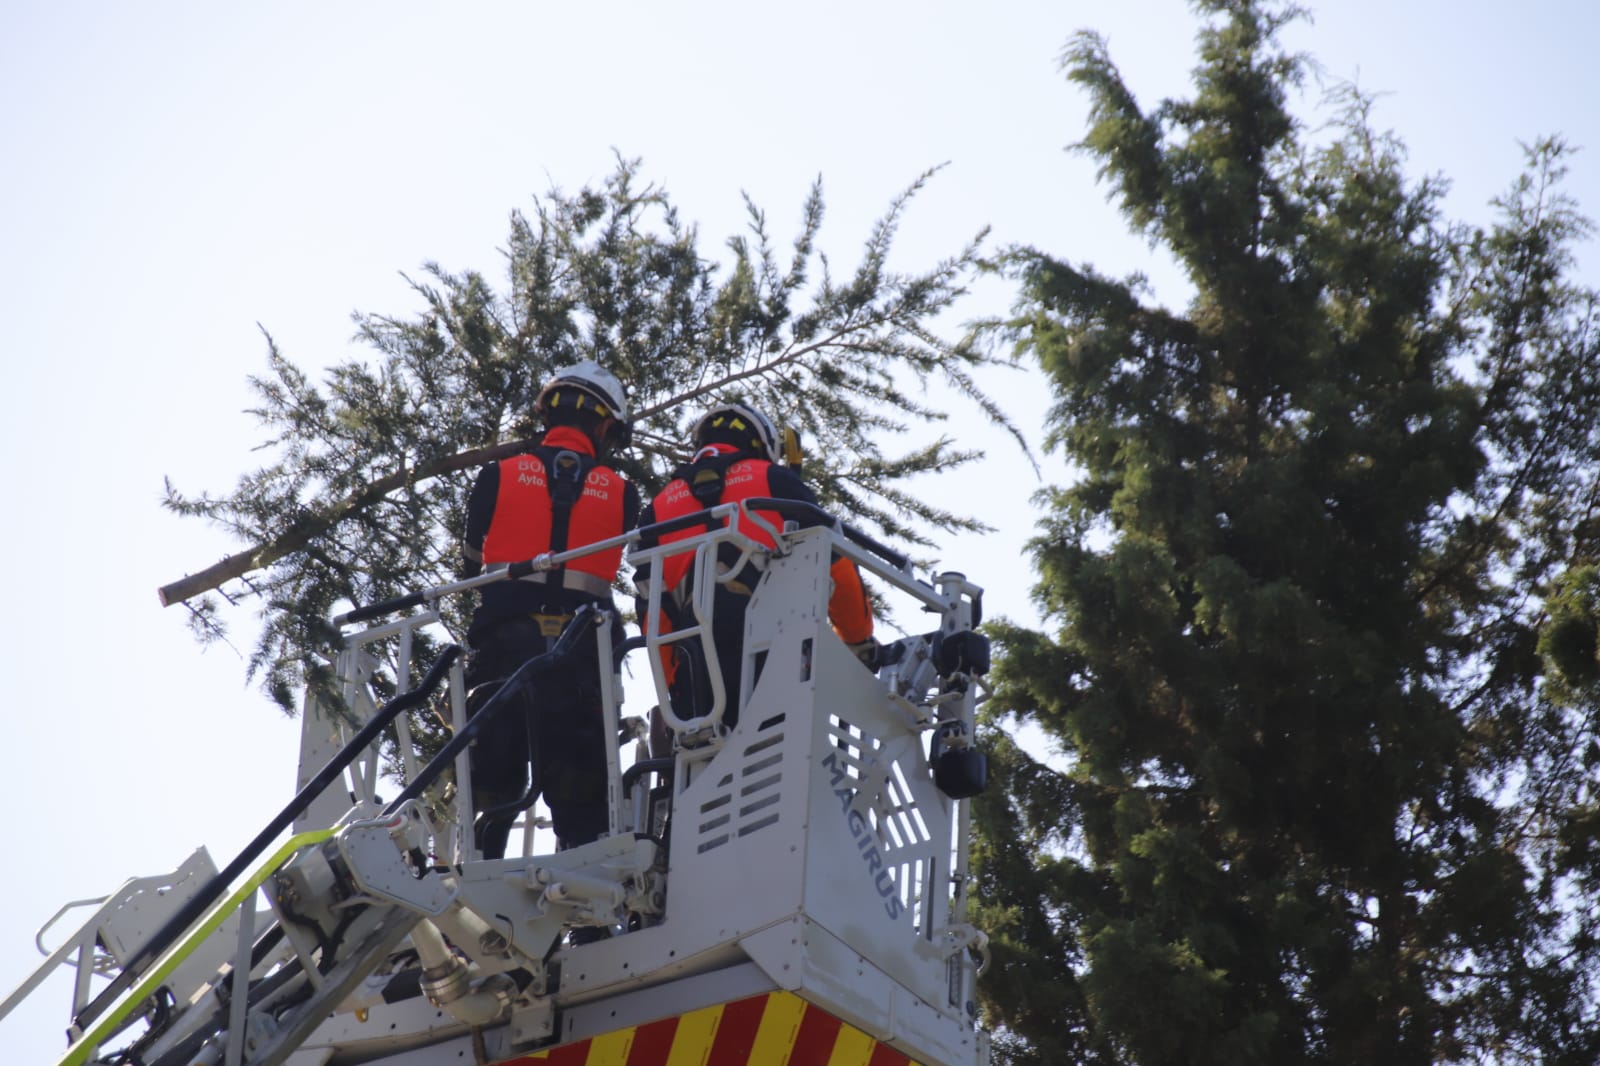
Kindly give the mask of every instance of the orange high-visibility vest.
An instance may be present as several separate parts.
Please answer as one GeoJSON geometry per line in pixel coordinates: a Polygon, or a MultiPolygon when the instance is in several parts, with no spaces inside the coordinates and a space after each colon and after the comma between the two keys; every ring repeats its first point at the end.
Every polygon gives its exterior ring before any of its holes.
{"type": "MultiPolygon", "coordinates": [[[[746,499],[772,496],[767,473],[773,465],[766,460],[747,458],[734,461],[724,470],[722,494],[716,503],[733,503],[746,499]]],[[[680,476],[671,481],[653,500],[654,519],[659,523],[707,508],[693,493],[689,477],[680,476]]],[[[674,589],[684,577],[693,561],[693,553],[686,552],[666,558],[662,564],[662,577],[668,590],[674,589]]],[[[744,522],[740,531],[767,547],[776,547],[773,536],[756,523],[744,522]]],[[[691,527],[664,534],[659,541],[666,544],[696,536],[705,531],[691,527]]],[[[757,511],[757,515],[777,529],[782,530],[784,520],[777,512],[757,511]]]]}
{"type": "MultiPolygon", "coordinates": [[[[500,460],[498,492],[494,512],[482,549],[484,564],[519,562],[546,552],[559,552],[620,535],[624,530],[624,480],[618,472],[602,464],[587,465],[581,490],[570,510],[563,544],[551,541],[557,512],[549,487],[549,467],[560,448],[552,446],[551,434],[546,436],[546,444],[533,452],[500,460]]],[[[616,579],[622,556],[621,545],[568,562],[567,571],[590,574],[608,584],[616,579]]],[[[593,459],[587,448],[565,448],[593,459]]]]}

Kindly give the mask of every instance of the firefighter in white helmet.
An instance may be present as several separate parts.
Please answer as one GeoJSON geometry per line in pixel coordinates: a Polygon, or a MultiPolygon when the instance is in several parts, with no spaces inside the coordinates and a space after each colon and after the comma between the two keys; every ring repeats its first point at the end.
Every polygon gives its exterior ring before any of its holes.
{"type": "MultiPolygon", "coordinates": [[[[641,517],[642,527],[726,503],[755,498],[789,499],[815,505],[818,497],[800,478],[798,442],[792,431],[780,431],[764,413],[747,403],[733,402],[712,407],[698,420],[691,434],[696,449],[690,462],[678,468],[641,517]]],[[[723,721],[731,727],[737,720],[745,609],[760,572],[748,563],[743,571],[718,582],[713,613],[713,635],[728,702],[723,721]]],[[[828,612],[836,633],[869,668],[876,668],[879,649],[871,607],[855,563],[836,555],[830,573],[833,583],[828,612]]],[[[665,663],[676,711],[682,718],[706,713],[710,700],[709,682],[691,641],[686,655],[669,655],[665,663]]],[[[688,586],[693,553],[679,553],[663,560],[661,580],[665,581],[666,628],[672,628],[673,615],[686,606],[683,597],[688,586]]],[[[664,544],[700,534],[702,530],[690,526],[659,537],[664,544]]],[[[747,522],[743,528],[755,539],[771,546],[771,537],[758,526],[747,522]]],[[[735,566],[739,551],[726,543],[719,567],[735,566]]],[[[783,529],[784,518],[775,513],[756,512],[776,529],[783,529]]],[[[655,578],[647,564],[636,571],[635,581],[641,583],[655,578]]],[[[648,533],[639,547],[655,546],[648,533]]]]}
{"type": "MultiPolygon", "coordinates": [[[[641,499],[635,486],[604,461],[608,450],[626,446],[631,436],[624,390],[616,377],[588,360],[550,377],[538,395],[535,407],[546,428],[537,446],[481,469],[468,501],[463,549],[466,575],[473,576],[486,567],[573,549],[622,534],[637,524],[641,499]]],[[[564,666],[523,687],[513,708],[502,708],[470,749],[477,846],[486,858],[503,857],[512,823],[541,793],[550,809],[557,838],[566,847],[593,841],[608,828],[605,745],[596,645],[592,640],[564,666]]],[[[520,665],[549,649],[578,608],[587,602],[613,608],[612,591],[622,556],[619,548],[579,558],[562,567],[485,585],[468,631],[469,713],[476,713],[520,665]]]]}

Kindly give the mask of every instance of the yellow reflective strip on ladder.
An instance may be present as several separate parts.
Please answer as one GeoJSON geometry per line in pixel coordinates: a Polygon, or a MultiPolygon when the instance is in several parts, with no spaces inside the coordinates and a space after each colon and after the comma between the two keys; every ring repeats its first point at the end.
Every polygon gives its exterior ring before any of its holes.
{"type": "Polygon", "coordinates": [[[242,886],[213,908],[186,937],[162,956],[156,966],[140,979],[106,1015],[69,1048],[55,1066],[83,1066],[100,1042],[114,1035],[121,1023],[151,995],[202,942],[220,927],[230,914],[252,895],[269,876],[301,848],[322,842],[334,836],[333,828],[303,833],[292,837],[258,868],[242,886]]]}

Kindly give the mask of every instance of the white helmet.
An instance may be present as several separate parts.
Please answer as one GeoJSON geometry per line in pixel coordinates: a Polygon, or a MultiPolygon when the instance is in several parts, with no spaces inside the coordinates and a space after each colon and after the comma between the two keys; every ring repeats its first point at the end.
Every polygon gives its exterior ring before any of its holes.
{"type": "Polygon", "coordinates": [[[618,447],[627,447],[631,440],[631,425],[628,420],[626,391],[616,377],[593,361],[586,360],[559,372],[547,381],[538,395],[535,406],[537,413],[548,419],[553,413],[570,409],[591,412],[602,418],[615,419],[610,435],[611,442],[618,447]]]}
{"type": "Polygon", "coordinates": [[[776,427],[766,415],[751,406],[741,403],[728,403],[709,409],[695,424],[691,437],[698,446],[716,439],[725,439],[776,464],[784,463],[783,441],[776,427]]]}

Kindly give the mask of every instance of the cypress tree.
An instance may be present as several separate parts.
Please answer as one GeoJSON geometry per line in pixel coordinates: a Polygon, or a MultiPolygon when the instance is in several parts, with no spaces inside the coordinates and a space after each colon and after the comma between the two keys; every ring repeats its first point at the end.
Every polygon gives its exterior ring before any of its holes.
{"type": "Polygon", "coordinates": [[[1022,291],[1014,334],[1053,382],[1049,438],[1082,472],[1076,483],[1040,494],[1048,513],[1032,546],[1049,635],[1002,624],[997,706],[1043,728],[1056,750],[1050,766],[1008,740],[998,710],[987,733],[998,783],[979,805],[978,889],[997,964],[983,986],[1004,1062],[1271,1063],[1594,1062],[1594,807],[1574,818],[1574,802],[1592,796],[1595,582],[1575,561],[1593,560],[1595,481],[1593,297],[1566,280],[1571,245],[1587,225],[1554,190],[1566,149],[1553,139],[1530,148],[1530,171],[1501,202],[1502,222],[1481,233],[1442,218],[1442,180],[1407,181],[1401,143],[1372,128],[1370,100],[1345,92],[1329,136],[1313,136],[1288,108],[1306,61],[1283,50],[1276,34],[1296,10],[1256,0],[1204,0],[1193,97],[1141,110],[1097,35],[1075,36],[1062,65],[1092,104],[1084,142],[1131,227],[1182,265],[1193,294],[1181,312],[1158,305],[1142,285],[1025,248],[1009,260],[1022,291]],[[1563,704],[1545,689],[1544,663],[1563,654],[1575,665],[1563,704]],[[1560,634],[1544,603],[1559,590],[1560,634]]]}

